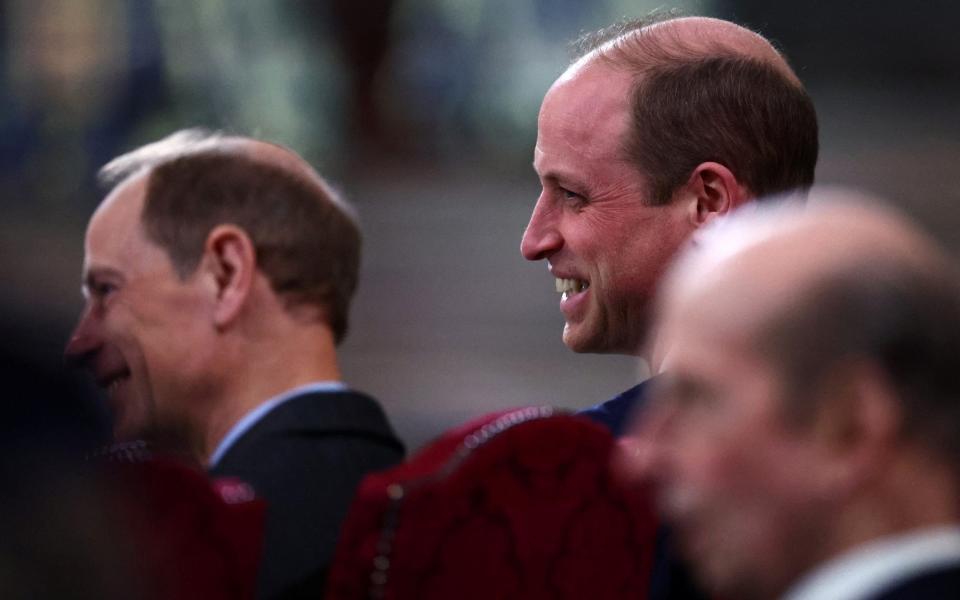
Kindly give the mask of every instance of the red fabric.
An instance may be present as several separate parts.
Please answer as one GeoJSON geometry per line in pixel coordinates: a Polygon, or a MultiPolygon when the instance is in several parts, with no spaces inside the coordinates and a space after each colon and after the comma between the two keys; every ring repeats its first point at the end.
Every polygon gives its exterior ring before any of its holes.
{"type": "Polygon", "coordinates": [[[138,586],[146,598],[166,599],[236,599],[253,598],[261,548],[265,504],[254,498],[249,486],[237,481],[210,482],[206,475],[174,461],[153,458],[144,462],[108,465],[117,484],[118,516],[137,558],[144,581],[138,586]]]}
{"type": "Polygon", "coordinates": [[[379,577],[374,566],[388,515],[397,514],[382,598],[398,600],[463,598],[588,599],[646,598],[651,567],[656,523],[643,494],[622,484],[611,472],[610,463],[614,442],[607,430],[583,418],[565,415],[544,417],[520,423],[492,437],[460,462],[453,458],[466,439],[506,413],[495,413],[449,432],[402,465],[365,478],[346,520],[328,582],[329,600],[349,600],[370,597],[371,577],[379,577]],[[396,513],[392,513],[387,487],[399,483],[407,490],[396,513]]]}

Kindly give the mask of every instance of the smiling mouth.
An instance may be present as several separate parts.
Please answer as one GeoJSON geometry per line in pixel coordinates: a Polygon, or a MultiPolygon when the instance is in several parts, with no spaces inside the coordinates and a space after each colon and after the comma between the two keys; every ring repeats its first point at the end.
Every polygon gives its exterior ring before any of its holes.
{"type": "Polygon", "coordinates": [[[566,300],[571,296],[587,290],[590,286],[589,282],[577,279],[556,278],[556,291],[562,294],[562,300],[566,300]]]}
{"type": "Polygon", "coordinates": [[[106,391],[111,396],[122,384],[129,380],[130,376],[130,371],[124,371],[124,372],[105,378],[98,382],[99,386],[106,391]]]}

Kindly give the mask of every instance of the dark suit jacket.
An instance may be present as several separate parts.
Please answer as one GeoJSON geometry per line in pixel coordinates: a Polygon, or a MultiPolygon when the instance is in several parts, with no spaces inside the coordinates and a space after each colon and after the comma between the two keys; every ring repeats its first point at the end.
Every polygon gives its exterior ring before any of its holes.
{"type": "Polygon", "coordinates": [[[328,567],[331,562],[341,525],[359,482],[368,473],[393,466],[402,460],[404,450],[375,400],[356,391],[309,393],[290,399],[272,410],[237,440],[210,472],[213,477],[237,477],[252,485],[258,496],[267,501],[264,547],[258,582],[258,598],[322,597],[328,567]]]}
{"type": "Polygon", "coordinates": [[[649,379],[602,403],[583,410],[578,413],[591,419],[607,427],[615,437],[620,437],[625,433],[625,428],[630,424],[632,415],[644,404],[649,384],[653,379],[649,379]]]}
{"type": "Polygon", "coordinates": [[[954,563],[953,565],[930,570],[919,574],[888,589],[876,596],[871,600],[935,600],[960,598],[960,563],[954,563]]]}
{"type": "MultiPolygon", "coordinates": [[[[650,541],[654,546],[654,559],[650,580],[649,599],[654,600],[703,600],[708,597],[695,583],[687,565],[676,557],[669,528],[662,525],[658,528],[656,539],[650,541]]],[[[628,427],[638,415],[646,401],[650,388],[651,378],[625,391],[612,399],[579,412],[579,414],[607,427],[615,437],[620,437],[626,433],[628,427]]]]}

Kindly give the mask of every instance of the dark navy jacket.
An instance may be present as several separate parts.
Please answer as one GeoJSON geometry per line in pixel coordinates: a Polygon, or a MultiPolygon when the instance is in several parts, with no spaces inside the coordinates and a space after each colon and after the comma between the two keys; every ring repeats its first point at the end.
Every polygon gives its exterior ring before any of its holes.
{"type": "MultiPolygon", "coordinates": [[[[653,600],[701,600],[709,597],[694,585],[693,578],[687,567],[674,556],[669,529],[662,525],[658,528],[655,551],[649,598],[653,600]]],[[[584,410],[578,413],[591,419],[607,427],[615,437],[622,437],[635,418],[641,418],[642,409],[650,390],[651,378],[607,401],[584,410]]]]}

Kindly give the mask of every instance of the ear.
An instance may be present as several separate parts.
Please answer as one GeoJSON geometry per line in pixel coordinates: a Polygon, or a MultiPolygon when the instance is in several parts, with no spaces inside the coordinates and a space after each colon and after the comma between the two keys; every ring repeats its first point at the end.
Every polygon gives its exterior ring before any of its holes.
{"type": "Polygon", "coordinates": [[[715,162],[704,162],[697,166],[681,189],[691,223],[698,228],[708,223],[716,217],[724,215],[745,202],[751,197],[749,192],[726,166],[715,162]]]}
{"type": "Polygon", "coordinates": [[[213,315],[214,325],[221,330],[235,321],[250,295],[256,269],[256,255],[253,242],[244,230],[234,225],[218,225],[210,231],[206,239],[202,264],[215,295],[213,315]]]}
{"type": "Polygon", "coordinates": [[[826,459],[824,472],[829,486],[833,488],[829,493],[848,491],[867,482],[880,472],[890,459],[890,453],[896,449],[902,423],[902,410],[893,388],[880,369],[874,364],[862,361],[842,364],[825,380],[819,400],[813,433],[826,459]]]}

